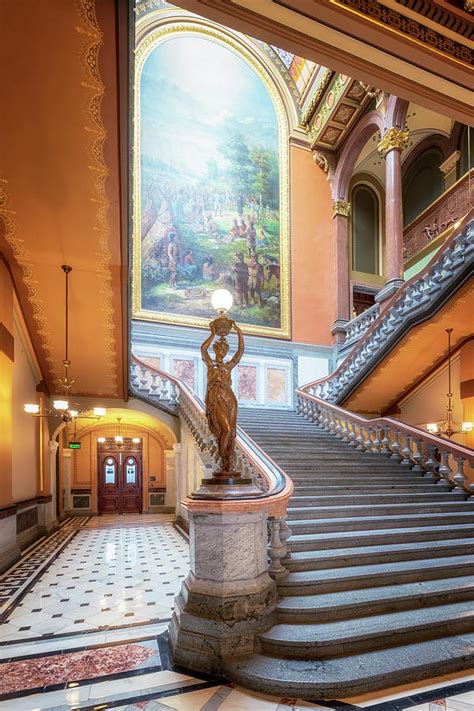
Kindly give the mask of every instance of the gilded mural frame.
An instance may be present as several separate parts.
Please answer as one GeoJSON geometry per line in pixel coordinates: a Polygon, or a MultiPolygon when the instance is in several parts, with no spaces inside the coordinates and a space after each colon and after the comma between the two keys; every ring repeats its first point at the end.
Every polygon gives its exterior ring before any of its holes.
{"type": "Polygon", "coordinates": [[[132,318],[147,321],[183,326],[207,328],[209,320],[201,317],[177,315],[143,309],[141,301],[141,217],[140,207],[141,201],[140,140],[140,88],[141,74],[146,60],[155,47],[179,34],[200,34],[213,39],[234,52],[252,68],[263,83],[271,98],[277,117],[279,142],[280,214],[280,267],[281,271],[280,286],[281,322],[279,328],[248,324],[239,324],[245,334],[283,339],[291,339],[290,229],[289,148],[289,122],[283,99],[265,62],[266,57],[262,56],[262,60],[258,59],[259,51],[256,46],[253,54],[245,44],[236,36],[204,21],[168,21],[156,27],[140,42],[135,51],[133,160],[132,235],[132,318]]]}

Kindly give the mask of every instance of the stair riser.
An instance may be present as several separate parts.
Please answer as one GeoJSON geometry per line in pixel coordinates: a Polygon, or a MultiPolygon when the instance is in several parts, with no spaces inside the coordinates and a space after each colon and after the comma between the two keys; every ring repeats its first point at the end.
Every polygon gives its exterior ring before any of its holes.
{"type": "MultiPolygon", "coordinates": [[[[334,523],[330,522],[324,523],[305,524],[304,520],[300,521],[289,518],[288,524],[293,534],[305,534],[329,532],[348,531],[355,531],[360,530],[362,521],[364,530],[374,530],[388,528],[402,528],[413,527],[415,523],[412,519],[408,520],[402,516],[389,519],[383,521],[364,521],[364,517],[357,517],[360,520],[334,523]]],[[[425,519],[419,519],[416,523],[418,527],[429,526],[446,526],[460,524],[474,524],[474,515],[467,516],[460,520],[454,516],[450,516],[446,515],[441,522],[439,518],[435,518],[429,516],[425,519]]]]}
{"type": "Polygon", "coordinates": [[[380,564],[411,560],[424,560],[428,557],[433,558],[446,557],[450,555],[462,555],[463,550],[468,554],[472,553],[474,542],[469,546],[465,545],[461,546],[454,541],[451,546],[447,545],[440,548],[433,548],[399,552],[386,552],[351,555],[350,557],[344,558],[343,556],[327,558],[320,560],[315,559],[303,561],[290,558],[284,565],[292,572],[297,571],[324,570],[336,568],[344,568],[349,566],[360,565],[380,564]]]}
{"type": "Polygon", "coordinates": [[[317,594],[374,587],[427,580],[434,580],[474,574],[474,564],[468,563],[454,567],[450,566],[415,570],[384,573],[354,577],[344,579],[341,570],[341,578],[328,581],[300,581],[293,583],[284,580],[279,583],[278,589],[281,596],[292,596],[306,594],[317,594]]]}
{"type": "Polygon", "coordinates": [[[382,501],[389,502],[398,503],[435,503],[439,501],[448,502],[464,501],[466,497],[461,494],[446,492],[448,493],[422,494],[393,494],[389,495],[384,499],[383,495],[372,495],[365,496],[362,494],[354,496],[341,494],[336,496],[293,496],[290,501],[290,507],[306,507],[335,506],[339,505],[343,506],[368,505],[382,501]]]}
{"type": "MultiPolygon", "coordinates": [[[[373,601],[357,604],[357,613],[361,616],[379,615],[388,613],[441,605],[470,600],[474,600],[474,587],[468,590],[453,589],[442,593],[436,593],[417,595],[400,599],[392,598],[388,600],[373,601]]],[[[335,607],[328,606],[323,609],[311,608],[298,610],[277,607],[277,623],[300,624],[324,623],[354,618],[354,605],[346,605],[335,607]]]]}
{"type": "Polygon", "coordinates": [[[403,495],[410,494],[431,494],[437,497],[438,494],[450,494],[451,490],[448,485],[440,486],[430,484],[409,485],[401,485],[383,486],[379,485],[365,486],[362,485],[358,486],[351,485],[343,486],[332,485],[318,486],[295,485],[295,496],[302,496],[347,495],[358,495],[367,494],[382,497],[386,494],[392,495],[399,494],[403,495]]]}
{"type": "Polygon", "coordinates": [[[297,542],[290,538],[288,541],[291,551],[315,551],[322,550],[347,548],[348,546],[359,547],[377,545],[429,541],[438,541],[470,537],[474,538],[474,526],[467,530],[459,531],[448,526],[445,532],[425,532],[422,530],[415,532],[405,532],[401,531],[400,534],[379,534],[375,531],[373,536],[358,537],[356,533],[350,540],[346,538],[319,540],[309,540],[297,542]]]}
{"type": "Polygon", "coordinates": [[[455,620],[448,620],[443,622],[414,626],[404,630],[376,633],[369,633],[360,638],[348,638],[338,642],[320,640],[313,645],[307,643],[295,644],[287,644],[281,641],[274,642],[261,637],[262,651],[267,654],[288,659],[315,659],[324,658],[398,646],[408,643],[413,643],[437,638],[448,634],[457,634],[474,632],[474,618],[462,619],[455,620]]]}
{"type": "Polygon", "coordinates": [[[314,507],[303,508],[288,507],[288,517],[294,520],[315,519],[320,518],[324,519],[349,517],[396,516],[407,514],[413,515],[420,514],[447,513],[452,513],[454,507],[457,512],[468,512],[472,511],[474,517],[474,510],[472,504],[459,502],[436,505],[435,504],[415,505],[409,508],[403,506],[374,506],[368,505],[363,509],[358,509],[357,506],[337,507],[314,507]]]}

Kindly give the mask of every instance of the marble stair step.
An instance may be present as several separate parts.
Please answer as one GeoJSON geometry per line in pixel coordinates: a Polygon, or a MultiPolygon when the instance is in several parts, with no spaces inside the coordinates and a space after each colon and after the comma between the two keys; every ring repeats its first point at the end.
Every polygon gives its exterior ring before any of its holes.
{"type": "Polygon", "coordinates": [[[261,693],[305,699],[332,699],[357,695],[365,692],[438,676],[441,668],[444,675],[474,666],[474,634],[465,633],[431,640],[402,645],[398,647],[321,660],[295,660],[281,659],[261,654],[230,658],[226,663],[224,673],[236,683],[261,693]]]}
{"type": "Polygon", "coordinates": [[[357,517],[384,515],[388,516],[402,514],[429,514],[436,513],[469,512],[474,516],[474,502],[459,500],[454,500],[449,502],[431,503],[405,503],[399,504],[393,503],[383,504],[356,504],[344,506],[322,505],[309,507],[293,506],[291,500],[288,509],[288,517],[292,519],[315,518],[340,518],[344,516],[357,517]]]}
{"type": "Polygon", "coordinates": [[[279,600],[276,610],[279,621],[292,623],[323,622],[334,620],[353,619],[355,608],[359,615],[365,616],[399,610],[446,604],[464,600],[474,600],[474,576],[459,577],[420,581],[415,583],[409,583],[313,595],[290,596],[279,600]]]}
{"type": "Polygon", "coordinates": [[[324,593],[394,584],[408,582],[414,582],[423,580],[456,577],[474,574],[474,555],[452,555],[448,557],[418,560],[401,561],[363,565],[341,568],[291,572],[283,580],[279,581],[278,589],[281,596],[324,593]]]}
{"type": "Polygon", "coordinates": [[[288,624],[277,624],[269,631],[260,635],[259,639],[264,653],[286,658],[319,659],[326,657],[392,647],[410,642],[436,638],[449,634],[474,633],[474,608],[471,600],[456,603],[411,610],[406,610],[346,620],[323,623],[288,624]]]}
{"type": "Polygon", "coordinates": [[[468,494],[458,490],[450,492],[424,492],[392,493],[384,492],[382,496],[381,493],[341,493],[328,495],[323,493],[319,494],[301,495],[299,491],[291,499],[291,505],[297,507],[307,507],[333,505],[371,504],[383,500],[384,504],[391,503],[408,503],[446,501],[450,502],[454,500],[458,500],[462,501],[466,500],[468,494]]]}
{"type": "MultiPolygon", "coordinates": [[[[344,549],[295,551],[285,564],[290,571],[311,570],[319,570],[337,567],[382,563],[396,561],[422,559],[453,555],[474,554],[474,538],[455,539],[375,545],[358,547],[352,546],[344,549]]],[[[289,542],[291,548],[291,538],[289,542]]]]}
{"type": "Polygon", "coordinates": [[[296,535],[291,535],[288,542],[292,551],[308,551],[338,549],[350,546],[361,547],[380,544],[394,544],[415,541],[429,541],[438,540],[442,541],[467,537],[474,538],[474,526],[467,524],[443,526],[431,526],[404,528],[389,528],[389,521],[386,529],[379,529],[339,531],[296,535]]]}
{"type": "Polygon", "coordinates": [[[326,472],[316,476],[310,472],[304,478],[300,473],[291,475],[289,471],[285,470],[288,475],[290,475],[295,487],[313,485],[324,486],[327,484],[329,486],[336,485],[341,486],[350,485],[375,486],[384,485],[425,484],[432,481],[423,477],[419,477],[412,474],[402,474],[394,476],[350,476],[347,474],[341,474],[329,476],[326,472]]]}
{"type": "Polygon", "coordinates": [[[425,484],[423,481],[418,482],[404,483],[398,484],[394,483],[382,485],[378,484],[348,484],[344,485],[330,484],[321,485],[318,483],[310,484],[305,481],[304,484],[295,484],[295,492],[296,496],[344,494],[348,493],[360,494],[364,493],[369,494],[373,494],[381,498],[388,494],[392,494],[421,493],[425,492],[434,494],[451,492],[452,488],[446,483],[431,483],[427,480],[425,484]]]}
{"type": "Polygon", "coordinates": [[[393,515],[356,517],[326,518],[297,520],[289,514],[288,524],[293,533],[315,533],[341,531],[357,531],[361,529],[396,528],[405,528],[414,525],[418,527],[438,525],[447,526],[469,523],[474,524],[474,513],[462,511],[457,511],[452,513],[406,514],[393,515]]]}

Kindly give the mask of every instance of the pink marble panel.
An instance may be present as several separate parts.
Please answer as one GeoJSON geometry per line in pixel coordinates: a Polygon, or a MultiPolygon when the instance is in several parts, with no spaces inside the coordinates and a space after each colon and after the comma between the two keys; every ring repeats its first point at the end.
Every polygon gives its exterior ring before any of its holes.
{"type": "Polygon", "coordinates": [[[195,364],[194,360],[173,359],[173,375],[180,380],[190,388],[194,391],[195,389],[195,364]]]}
{"type": "Polygon", "coordinates": [[[2,665],[2,693],[12,693],[27,689],[33,689],[54,684],[60,684],[124,672],[141,667],[159,663],[159,654],[155,641],[138,644],[126,644],[65,654],[54,655],[21,661],[8,662],[2,665]]]}
{"type": "Polygon", "coordinates": [[[237,372],[237,396],[239,400],[252,401],[256,401],[257,397],[257,368],[254,366],[239,365],[237,372]]]}
{"type": "Polygon", "coordinates": [[[286,375],[284,370],[275,368],[267,368],[267,397],[269,402],[278,403],[284,403],[286,399],[285,376],[286,375]]]}
{"type": "Polygon", "coordinates": [[[161,358],[159,357],[139,357],[140,360],[146,364],[150,366],[159,370],[161,369],[161,358]]]}

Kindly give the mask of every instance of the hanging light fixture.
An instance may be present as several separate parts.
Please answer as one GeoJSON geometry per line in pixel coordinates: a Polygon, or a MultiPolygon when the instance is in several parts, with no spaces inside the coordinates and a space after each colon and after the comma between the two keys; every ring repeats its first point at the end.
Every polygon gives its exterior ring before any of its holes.
{"type": "Polygon", "coordinates": [[[473,422],[468,422],[458,423],[454,420],[452,404],[451,379],[451,334],[454,329],[450,328],[446,330],[448,337],[448,381],[447,404],[447,416],[446,420],[440,423],[427,423],[427,429],[430,433],[450,438],[457,434],[466,434],[472,430],[473,426],[473,422]]]}
{"type": "Polygon", "coordinates": [[[71,362],[69,356],[69,276],[73,268],[63,264],[61,268],[65,274],[65,356],[63,361],[64,369],[64,377],[56,381],[64,391],[63,396],[53,400],[53,408],[41,408],[39,404],[35,403],[29,403],[24,405],[24,411],[29,414],[36,417],[53,417],[61,419],[66,423],[77,419],[98,419],[106,414],[106,409],[101,407],[95,407],[91,409],[80,411],[70,407],[69,399],[70,395],[70,389],[76,380],[70,378],[69,369],[71,362]]]}

